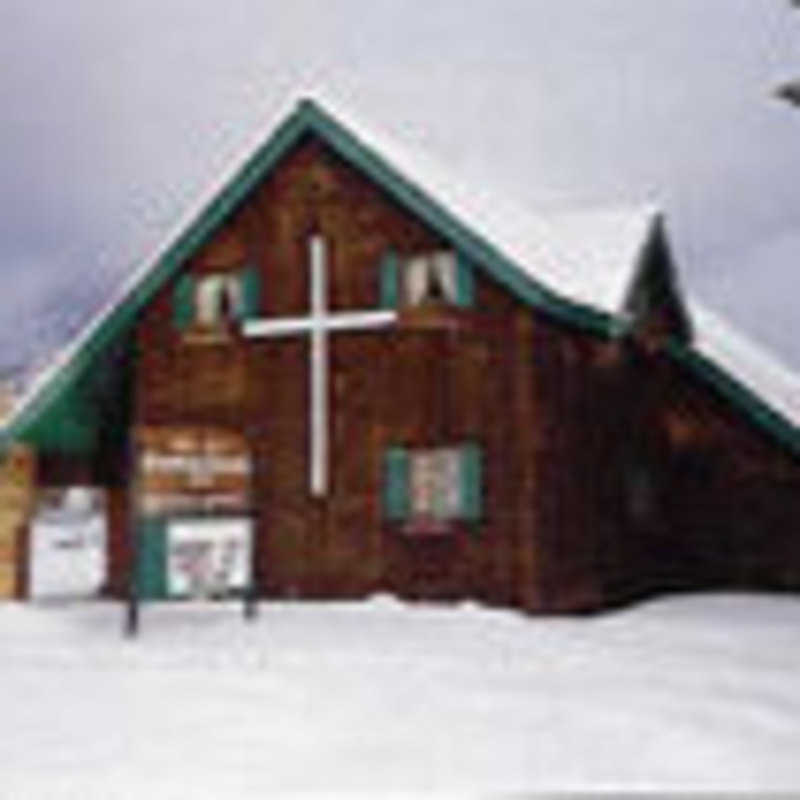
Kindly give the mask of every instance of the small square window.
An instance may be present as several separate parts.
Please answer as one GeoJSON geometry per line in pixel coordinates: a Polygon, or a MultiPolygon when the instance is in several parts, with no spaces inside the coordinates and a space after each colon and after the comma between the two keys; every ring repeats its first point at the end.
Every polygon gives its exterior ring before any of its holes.
{"type": "Polygon", "coordinates": [[[390,447],[385,454],[384,491],[384,515],[389,520],[404,523],[412,529],[425,528],[428,523],[434,523],[437,528],[443,523],[458,521],[479,522],[482,518],[483,472],[481,447],[474,442],[458,446],[413,450],[408,450],[403,447],[390,447]]]}
{"type": "Polygon", "coordinates": [[[236,318],[241,304],[241,284],[238,274],[212,274],[199,278],[196,284],[195,293],[196,323],[205,327],[214,327],[236,318]]]}
{"type": "Polygon", "coordinates": [[[436,252],[412,256],[402,264],[401,275],[401,304],[407,307],[416,307],[428,305],[443,304],[455,305],[458,301],[457,261],[453,251],[436,251],[436,252]]]}
{"type": "Polygon", "coordinates": [[[238,270],[197,275],[187,272],[175,284],[173,296],[173,322],[176,328],[183,332],[192,332],[195,328],[202,334],[210,333],[214,341],[218,333],[226,333],[229,323],[254,318],[260,313],[261,287],[259,269],[252,265],[238,270]]]}

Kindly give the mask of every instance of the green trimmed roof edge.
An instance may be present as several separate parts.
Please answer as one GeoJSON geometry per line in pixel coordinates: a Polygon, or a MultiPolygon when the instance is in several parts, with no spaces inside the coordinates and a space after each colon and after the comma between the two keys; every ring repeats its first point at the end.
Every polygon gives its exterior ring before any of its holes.
{"type": "Polygon", "coordinates": [[[785,417],[766,403],[753,391],[721,367],[689,345],[673,338],[667,345],[666,352],[675,361],[689,370],[707,383],[736,408],[747,416],[756,426],[776,440],[795,456],[800,456],[800,430],[785,417]]]}

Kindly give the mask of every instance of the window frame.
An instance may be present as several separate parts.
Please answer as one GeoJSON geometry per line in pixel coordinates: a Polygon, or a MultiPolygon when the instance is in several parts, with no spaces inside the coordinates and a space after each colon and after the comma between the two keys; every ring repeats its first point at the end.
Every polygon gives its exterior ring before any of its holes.
{"type": "Polygon", "coordinates": [[[454,250],[440,249],[409,255],[400,261],[399,270],[398,305],[404,309],[412,309],[446,307],[457,307],[459,303],[458,257],[454,250]],[[414,278],[419,279],[419,275],[424,270],[424,287],[413,287],[414,278]],[[414,298],[414,294],[419,294],[419,299],[414,298]]]}
{"type": "Polygon", "coordinates": [[[220,269],[204,271],[188,271],[179,277],[173,288],[173,326],[187,338],[199,341],[215,341],[221,338],[227,338],[238,322],[258,316],[261,300],[261,277],[257,265],[248,262],[235,269],[220,269]],[[213,291],[207,288],[213,281],[220,284],[213,292],[219,296],[211,300],[201,293],[213,291]],[[213,314],[207,313],[206,308],[216,306],[213,314]]]}
{"type": "Polygon", "coordinates": [[[219,271],[204,273],[196,277],[194,288],[194,316],[193,325],[208,330],[225,327],[237,321],[241,317],[242,295],[242,270],[232,271],[219,271]],[[214,312],[209,319],[204,319],[204,302],[202,293],[205,287],[217,283],[215,294],[213,300],[214,312]],[[227,311],[222,311],[224,304],[227,311]]]}
{"type": "Polygon", "coordinates": [[[484,449],[477,442],[469,441],[456,444],[445,444],[437,446],[408,448],[400,446],[388,447],[384,454],[383,497],[383,516],[386,521],[399,527],[404,533],[452,533],[460,527],[477,525],[484,520],[483,507],[486,489],[483,465],[484,449]],[[438,455],[442,456],[448,452],[457,455],[455,468],[457,476],[457,487],[444,488],[443,491],[456,491],[458,495],[458,509],[444,514],[418,512],[414,510],[414,473],[415,459],[424,458],[434,459],[438,455]]]}

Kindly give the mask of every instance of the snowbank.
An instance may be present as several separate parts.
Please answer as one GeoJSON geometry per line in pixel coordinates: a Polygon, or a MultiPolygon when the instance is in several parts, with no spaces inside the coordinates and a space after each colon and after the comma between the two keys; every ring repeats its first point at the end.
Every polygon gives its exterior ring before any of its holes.
{"type": "Polygon", "coordinates": [[[258,621],[244,623],[237,605],[149,605],[144,610],[142,639],[131,643],[121,637],[122,608],[110,603],[0,607],[0,701],[5,723],[0,750],[0,796],[18,798],[261,798],[268,792],[455,793],[459,796],[531,789],[788,789],[800,786],[797,746],[800,730],[800,599],[785,597],[710,595],[669,599],[594,618],[534,618],[467,605],[454,607],[408,606],[385,597],[365,603],[264,603],[258,621]]]}

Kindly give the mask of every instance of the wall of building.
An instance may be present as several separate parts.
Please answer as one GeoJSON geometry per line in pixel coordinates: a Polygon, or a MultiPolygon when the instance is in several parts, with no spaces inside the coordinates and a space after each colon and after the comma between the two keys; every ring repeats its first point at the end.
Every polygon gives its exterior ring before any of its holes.
{"type": "MultiPolygon", "coordinates": [[[[520,304],[483,275],[478,282],[476,308],[406,313],[391,331],[334,334],[330,350],[331,487],[325,500],[311,499],[308,488],[308,344],[305,338],[245,341],[233,327],[215,341],[179,332],[173,321],[173,284],[164,287],[145,310],[137,330],[133,425],[223,425],[242,432],[253,445],[258,587],[269,596],[342,597],[386,589],[407,597],[447,598],[470,597],[535,611],[590,610],[680,585],[797,586],[800,555],[793,536],[799,508],[797,464],[698,381],[658,354],[570,329],[520,304]],[[483,520],[445,537],[411,538],[384,520],[381,502],[383,456],[389,446],[425,447],[457,444],[465,440],[482,444],[486,464],[483,520]]],[[[307,238],[319,230],[330,244],[330,301],[335,310],[379,307],[379,261],[388,247],[407,253],[443,246],[436,236],[320,145],[309,140],[296,149],[185,268],[197,274],[257,264],[261,274],[263,316],[306,315],[308,308],[307,238]]],[[[118,480],[110,498],[112,522],[111,588],[124,591],[128,566],[128,493],[118,480]]]]}

